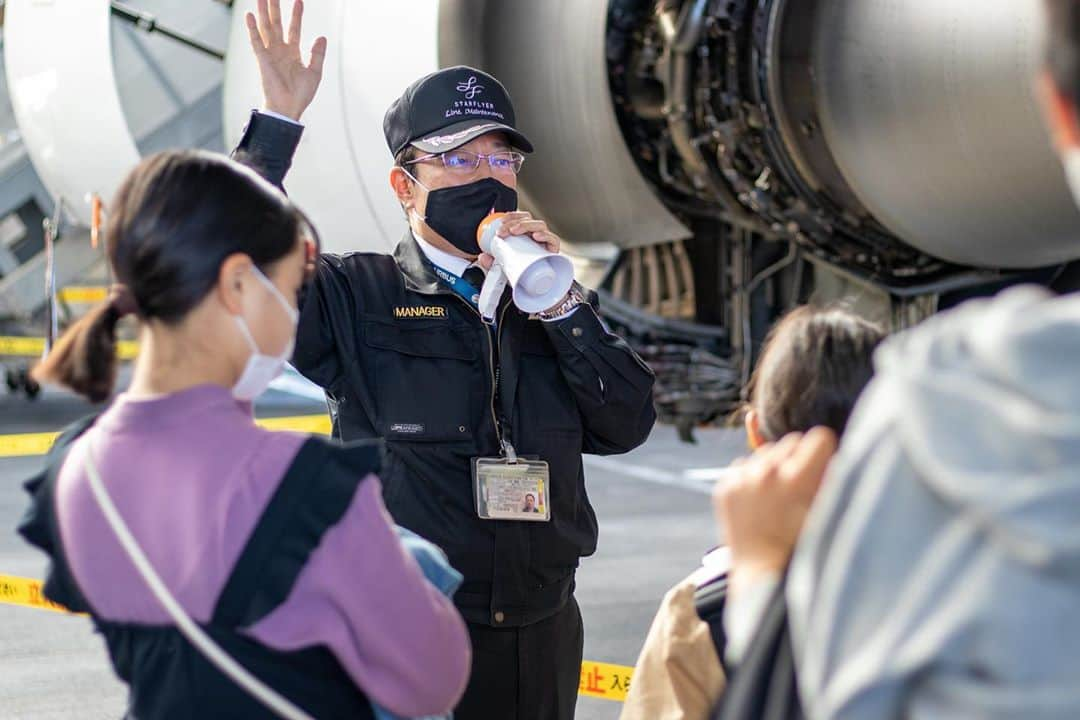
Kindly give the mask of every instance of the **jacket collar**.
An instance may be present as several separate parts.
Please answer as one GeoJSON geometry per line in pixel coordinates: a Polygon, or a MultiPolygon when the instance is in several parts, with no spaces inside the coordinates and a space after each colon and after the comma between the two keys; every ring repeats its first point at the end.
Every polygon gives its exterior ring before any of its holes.
{"type": "MultiPolygon", "coordinates": [[[[403,275],[406,289],[429,295],[455,295],[453,290],[440,281],[431,262],[423,252],[410,230],[407,230],[395,250],[393,256],[396,263],[403,275]]],[[[499,308],[500,314],[504,306],[512,301],[512,294],[508,286],[500,300],[499,308]]]]}
{"type": "Polygon", "coordinates": [[[419,246],[422,252],[433,265],[460,277],[464,277],[466,271],[475,264],[468,260],[451,254],[432,245],[414,232],[413,237],[419,246]]]}
{"type": "Polygon", "coordinates": [[[435,273],[432,265],[423,252],[410,231],[406,230],[402,239],[397,246],[394,252],[395,261],[404,276],[406,288],[423,294],[453,294],[452,290],[440,282],[435,273]]]}

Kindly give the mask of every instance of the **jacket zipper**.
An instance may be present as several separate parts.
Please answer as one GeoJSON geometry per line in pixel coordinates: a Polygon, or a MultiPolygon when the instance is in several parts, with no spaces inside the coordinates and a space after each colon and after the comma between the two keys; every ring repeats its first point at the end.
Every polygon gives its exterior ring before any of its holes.
{"type": "Polygon", "coordinates": [[[489,351],[489,374],[491,381],[490,409],[500,450],[503,451],[503,441],[502,430],[498,419],[495,405],[497,382],[494,360],[494,343],[501,340],[501,335],[506,312],[510,304],[504,305],[499,321],[496,339],[494,341],[488,327],[478,309],[459,295],[453,292],[453,296],[457,298],[476,314],[484,325],[489,351]]]}

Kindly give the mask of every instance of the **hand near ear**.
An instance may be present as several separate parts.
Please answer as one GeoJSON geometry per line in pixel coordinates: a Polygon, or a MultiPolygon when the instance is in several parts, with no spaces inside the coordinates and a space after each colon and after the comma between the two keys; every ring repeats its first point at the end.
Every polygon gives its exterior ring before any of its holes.
{"type": "Polygon", "coordinates": [[[815,428],[804,435],[796,433],[786,436],[777,443],[763,446],[749,459],[732,467],[727,481],[717,485],[713,495],[714,510],[732,553],[731,590],[733,594],[765,574],[781,574],[786,567],[814,498],[837,446],[837,438],[830,429],[815,428]]]}

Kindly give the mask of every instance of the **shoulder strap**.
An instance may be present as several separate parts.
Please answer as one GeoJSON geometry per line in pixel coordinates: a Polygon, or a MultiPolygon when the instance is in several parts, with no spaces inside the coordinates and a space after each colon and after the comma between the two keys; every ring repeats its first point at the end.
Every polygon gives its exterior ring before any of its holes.
{"type": "Polygon", "coordinates": [[[241,553],[215,607],[212,622],[223,627],[247,627],[269,614],[287,598],[299,574],[327,530],[339,522],[349,506],[361,481],[380,468],[382,443],[374,441],[335,446],[316,437],[305,442],[274,494],[241,553]]]}
{"type": "Polygon", "coordinates": [[[759,623],[753,639],[722,697],[719,708],[714,716],[714,720],[801,720],[804,716],[798,692],[785,593],[786,579],[777,588],[759,623]]]}

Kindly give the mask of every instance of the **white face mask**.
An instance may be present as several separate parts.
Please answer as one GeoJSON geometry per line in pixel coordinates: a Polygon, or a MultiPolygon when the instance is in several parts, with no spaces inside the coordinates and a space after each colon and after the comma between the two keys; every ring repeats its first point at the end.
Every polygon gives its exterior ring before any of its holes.
{"type": "Polygon", "coordinates": [[[1078,206],[1080,206],[1080,148],[1074,148],[1069,150],[1063,155],[1062,160],[1068,185],[1078,206]]]}
{"type": "Polygon", "coordinates": [[[241,375],[232,388],[233,397],[241,401],[252,401],[264,391],[274,379],[279,376],[292,355],[295,344],[295,335],[299,314],[269,279],[258,268],[251,266],[255,276],[267,287],[284,309],[292,322],[292,333],[286,347],[280,355],[274,356],[265,355],[260,350],[244,319],[241,315],[234,316],[238,326],[252,352],[241,375]]]}

